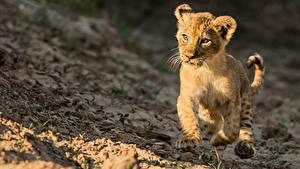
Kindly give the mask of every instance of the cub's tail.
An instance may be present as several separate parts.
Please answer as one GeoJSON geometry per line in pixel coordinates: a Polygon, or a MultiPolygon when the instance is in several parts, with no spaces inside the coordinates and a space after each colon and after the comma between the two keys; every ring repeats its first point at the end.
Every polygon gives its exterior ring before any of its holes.
{"type": "Polygon", "coordinates": [[[251,91],[252,95],[254,95],[258,93],[258,91],[262,85],[264,80],[264,69],[263,60],[262,56],[257,53],[255,53],[255,54],[249,57],[247,61],[247,67],[250,68],[254,65],[255,65],[255,72],[254,79],[251,85],[251,91]]]}

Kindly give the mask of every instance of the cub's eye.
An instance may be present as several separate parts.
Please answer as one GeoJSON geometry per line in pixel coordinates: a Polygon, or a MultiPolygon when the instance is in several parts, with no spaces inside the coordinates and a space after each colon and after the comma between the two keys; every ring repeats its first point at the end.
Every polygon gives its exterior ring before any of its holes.
{"type": "Polygon", "coordinates": [[[205,44],[209,42],[210,42],[210,40],[206,38],[202,38],[204,39],[201,39],[201,44],[205,44]]]}
{"type": "Polygon", "coordinates": [[[185,42],[189,41],[188,40],[188,36],[186,34],[182,34],[182,40],[185,42]]]}

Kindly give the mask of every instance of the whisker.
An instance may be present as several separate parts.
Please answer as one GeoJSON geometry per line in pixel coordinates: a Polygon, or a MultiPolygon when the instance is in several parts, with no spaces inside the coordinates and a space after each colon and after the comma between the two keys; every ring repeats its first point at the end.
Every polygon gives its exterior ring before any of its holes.
{"type": "Polygon", "coordinates": [[[207,64],[205,60],[203,60],[203,65],[205,65],[209,70],[209,65],[207,64]]]}
{"type": "Polygon", "coordinates": [[[171,71],[175,71],[179,68],[181,64],[181,60],[179,56],[179,53],[178,52],[174,54],[167,60],[168,65],[169,63],[170,69],[171,71]]]}
{"type": "Polygon", "coordinates": [[[177,54],[176,54],[172,55],[172,56],[168,58],[167,62],[171,62],[175,59],[177,59],[179,55],[177,54]]]}
{"type": "Polygon", "coordinates": [[[174,54],[168,58],[167,62],[168,60],[168,62],[173,60],[179,58],[179,53],[176,53],[174,54]]]}
{"type": "Polygon", "coordinates": [[[177,47],[170,49],[170,51],[173,51],[178,49],[178,47],[177,47]]]}

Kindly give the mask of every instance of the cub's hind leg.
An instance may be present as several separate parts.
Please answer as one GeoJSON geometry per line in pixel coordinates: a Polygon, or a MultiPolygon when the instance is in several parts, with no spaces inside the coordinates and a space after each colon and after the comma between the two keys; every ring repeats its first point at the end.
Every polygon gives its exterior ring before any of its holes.
{"type": "Polygon", "coordinates": [[[177,105],[177,109],[181,127],[182,131],[183,137],[178,139],[175,146],[178,148],[183,148],[199,146],[201,135],[200,137],[199,121],[197,115],[196,117],[196,112],[194,109],[194,104],[192,100],[192,98],[188,97],[179,96],[178,98],[177,105]]]}
{"type": "Polygon", "coordinates": [[[240,106],[240,102],[236,104],[232,103],[229,103],[229,105],[225,107],[221,110],[223,113],[223,119],[224,123],[223,124],[223,128],[211,138],[211,144],[214,146],[225,146],[230,143],[234,142],[238,137],[239,136],[240,124],[240,113],[241,109],[240,106]]]}
{"type": "Polygon", "coordinates": [[[235,152],[240,158],[244,159],[253,157],[255,153],[254,143],[252,127],[253,119],[253,112],[251,108],[251,101],[249,97],[250,97],[248,93],[244,94],[243,93],[242,100],[241,120],[241,126],[239,136],[239,141],[236,146],[235,148],[235,152]]]}

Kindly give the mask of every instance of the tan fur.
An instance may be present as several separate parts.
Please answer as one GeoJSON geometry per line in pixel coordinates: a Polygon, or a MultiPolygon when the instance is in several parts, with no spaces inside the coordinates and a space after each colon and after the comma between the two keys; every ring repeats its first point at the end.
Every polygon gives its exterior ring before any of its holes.
{"type": "Polygon", "coordinates": [[[236,154],[243,158],[247,158],[252,157],[254,153],[252,128],[251,91],[256,91],[262,85],[263,73],[262,59],[259,55],[251,56],[248,61],[249,68],[254,64],[256,67],[255,79],[251,86],[247,77],[246,71],[240,62],[225,52],[225,47],[230,40],[237,26],[236,22],[231,16],[224,16],[216,17],[207,12],[199,13],[194,13],[189,5],[184,4],[177,7],[175,14],[178,20],[178,31],[176,36],[178,40],[179,53],[181,65],[180,70],[180,92],[177,103],[177,108],[181,126],[182,127],[183,137],[176,142],[177,148],[183,148],[198,145],[201,139],[201,133],[199,127],[200,123],[206,125],[206,133],[211,136],[210,142],[214,146],[224,146],[238,139],[241,140],[236,148],[236,154]]]}
{"type": "Polygon", "coordinates": [[[255,66],[255,74],[253,82],[251,85],[251,90],[252,95],[258,93],[258,91],[262,85],[263,84],[264,72],[264,68],[263,61],[262,57],[258,54],[256,52],[256,54],[249,57],[247,63],[248,68],[251,68],[254,64],[255,66]]]}

